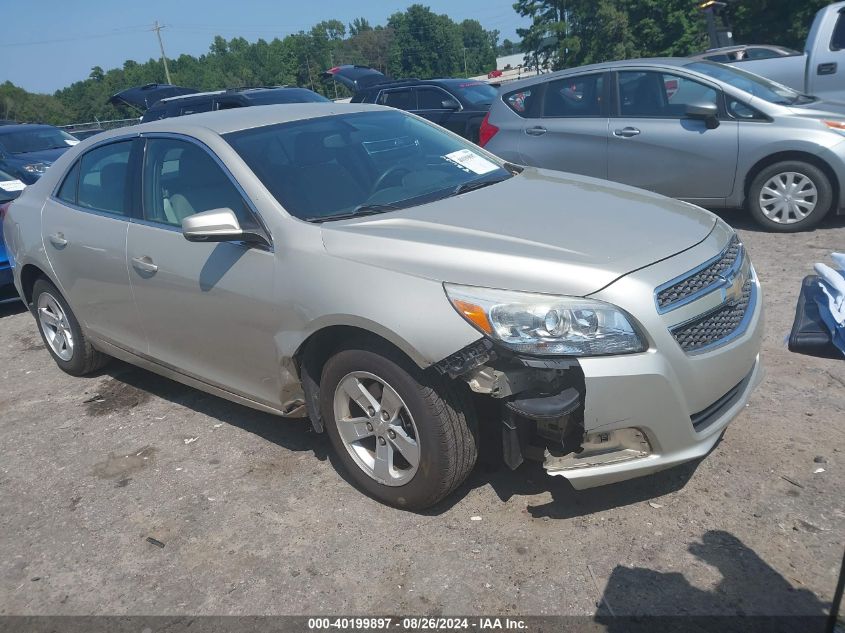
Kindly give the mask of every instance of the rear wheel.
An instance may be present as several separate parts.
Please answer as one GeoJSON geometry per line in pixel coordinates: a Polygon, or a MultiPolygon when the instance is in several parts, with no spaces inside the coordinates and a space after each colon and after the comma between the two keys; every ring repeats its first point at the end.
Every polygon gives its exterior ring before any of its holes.
{"type": "Polygon", "coordinates": [[[320,401],[322,416],[335,451],[354,482],[371,496],[387,504],[413,510],[421,510],[443,499],[465,480],[477,460],[477,441],[473,411],[467,395],[449,382],[428,376],[399,353],[385,346],[366,348],[340,350],[324,366],[320,386],[320,401]]]}
{"type": "Polygon", "coordinates": [[[64,371],[75,376],[81,376],[92,372],[102,367],[109,361],[110,357],[94,349],[84,334],[69,305],[55,286],[47,279],[38,279],[33,286],[32,305],[40,333],[48,350],[58,366],[64,371]]]}
{"type": "Polygon", "coordinates": [[[784,161],[770,166],[762,170],[753,181],[749,189],[747,203],[749,211],[756,221],[767,230],[779,232],[795,232],[809,229],[818,224],[833,207],[833,188],[827,175],[816,166],[800,161],[784,161]]]}

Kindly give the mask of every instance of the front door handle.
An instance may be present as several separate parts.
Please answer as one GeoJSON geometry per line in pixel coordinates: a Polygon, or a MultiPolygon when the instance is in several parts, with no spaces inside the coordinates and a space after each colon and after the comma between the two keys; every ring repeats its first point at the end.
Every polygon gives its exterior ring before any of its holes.
{"type": "Polygon", "coordinates": [[[830,62],[828,63],[822,63],[817,66],[817,75],[828,75],[835,74],[837,70],[837,62],[830,62]]]}
{"type": "Polygon", "coordinates": [[[68,241],[61,232],[57,232],[57,233],[49,235],[49,239],[52,244],[57,248],[62,248],[68,245],[68,241]]]}
{"type": "Polygon", "coordinates": [[[158,266],[153,263],[152,259],[148,256],[141,257],[136,257],[131,259],[133,267],[140,272],[152,275],[157,272],[158,266]]]}
{"type": "Polygon", "coordinates": [[[545,134],[548,130],[544,127],[540,126],[536,126],[525,129],[525,133],[529,135],[538,136],[545,134]]]}
{"type": "Polygon", "coordinates": [[[614,130],[613,135],[622,138],[628,138],[636,136],[642,132],[638,129],[633,127],[624,127],[626,128],[618,129],[614,130]]]}

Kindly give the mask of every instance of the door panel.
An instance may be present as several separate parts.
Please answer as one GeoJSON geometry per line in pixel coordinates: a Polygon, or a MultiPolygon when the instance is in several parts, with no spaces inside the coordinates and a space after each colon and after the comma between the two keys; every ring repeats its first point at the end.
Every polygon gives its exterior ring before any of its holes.
{"type": "Polygon", "coordinates": [[[607,178],[608,119],[605,115],[604,96],[604,78],[602,74],[589,75],[563,78],[546,84],[539,113],[526,118],[519,144],[519,151],[530,165],[602,178],[607,178]]]}
{"type": "MultiPolygon", "coordinates": [[[[845,13],[840,12],[834,21],[831,15],[825,23],[819,24],[817,34],[817,39],[808,63],[806,85],[803,89],[807,90],[810,94],[821,95],[825,100],[834,101],[845,101],[845,13]]],[[[813,41],[812,34],[809,41],[813,41]]]]}
{"type": "Polygon", "coordinates": [[[96,148],[85,154],[69,173],[59,192],[60,201],[49,197],[42,212],[42,231],[46,254],[63,293],[80,321],[90,333],[134,351],[145,351],[146,341],[133,300],[126,263],[126,240],[128,225],[129,193],[125,183],[132,141],[125,141],[96,148]]]}
{"type": "Polygon", "coordinates": [[[275,256],[270,250],[250,247],[242,243],[210,243],[188,242],[181,233],[181,221],[187,216],[216,208],[227,207],[235,212],[243,228],[257,228],[258,221],[248,208],[241,193],[211,155],[195,144],[172,138],[148,138],[145,152],[142,183],[144,219],[130,224],[127,239],[129,274],[140,317],[146,331],[152,358],[199,379],[273,406],[279,406],[280,373],[274,338],[279,326],[274,289],[275,256]]]}
{"type": "Polygon", "coordinates": [[[274,254],[235,243],[189,243],[178,230],[136,222],[129,226],[127,246],[130,264],[129,273],[139,313],[149,341],[149,355],[154,359],[204,381],[275,406],[279,405],[280,372],[273,338],[279,327],[274,299],[274,254]]]}
{"type": "Polygon", "coordinates": [[[608,134],[608,179],[651,190],[665,195],[679,198],[720,200],[732,194],[737,164],[738,130],[736,121],[722,117],[716,129],[710,129],[704,120],[685,118],[686,104],[719,101],[719,95],[715,89],[684,77],[656,72],[620,72],[619,76],[620,116],[611,119],[608,134]]]}

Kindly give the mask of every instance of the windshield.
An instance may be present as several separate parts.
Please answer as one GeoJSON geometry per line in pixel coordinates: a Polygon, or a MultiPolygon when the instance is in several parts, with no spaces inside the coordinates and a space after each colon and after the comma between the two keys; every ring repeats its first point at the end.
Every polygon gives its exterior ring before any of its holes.
{"type": "Polygon", "coordinates": [[[75,137],[59,129],[50,127],[36,127],[29,129],[0,133],[0,143],[10,154],[19,154],[59,148],[65,149],[80,142],[75,137]]]}
{"type": "Polygon", "coordinates": [[[379,213],[425,203],[509,178],[512,173],[476,146],[401,111],[374,111],[316,118],[251,129],[228,134],[224,137],[285,209],[298,218],[313,221],[324,221],[364,213],[379,213]]]}
{"type": "Polygon", "coordinates": [[[742,90],[771,103],[783,105],[794,105],[809,98],[792,89],[759,76],[730,66],[709,62],[695,62],[686,65],[687,68],[700,72],[742,90]]]}
{"type": "Polygon", "coordinates": [[[489,106],[493,101],[497,94],[497,89],[490,85],[483,82],[467,81],[463,82],[450,83],[449,88],[459,93],[464,100],[476,106],[484,105],[489,106]]]}

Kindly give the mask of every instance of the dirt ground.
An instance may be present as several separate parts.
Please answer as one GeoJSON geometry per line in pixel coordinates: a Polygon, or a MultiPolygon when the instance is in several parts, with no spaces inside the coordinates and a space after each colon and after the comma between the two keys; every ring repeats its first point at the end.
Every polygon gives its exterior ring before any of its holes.
{"type": "Polygon", "coordinates": [[[548,478],[539,466],[525,465],[515,472],[478,468],[453,498],[423,515],[386,508],[362,495],[335,470],[326,437],[311,432],[309,424],[256,412],[117,362],[92,378],[73,378],[59,371],[42,345],[33,318],[19,307],[0,307],[0,614],[549,614],[592,615],[603,609],[618,614],[822,614],[829,608],[842,556],[845,519],[845,361],[820,360],[792,354],[784,347],[801,278],[833,250],[845,250],[845,218],[834,219],[810,234],[778,235],[759,232],[740,214],[724,213],[725,219],[738,226],[763,283],[767,323],[763,357],[767,375],[745,411],[730,425],[723,440],[704,461],[617,485],[577,493],[563,478],[548,478]]]}

